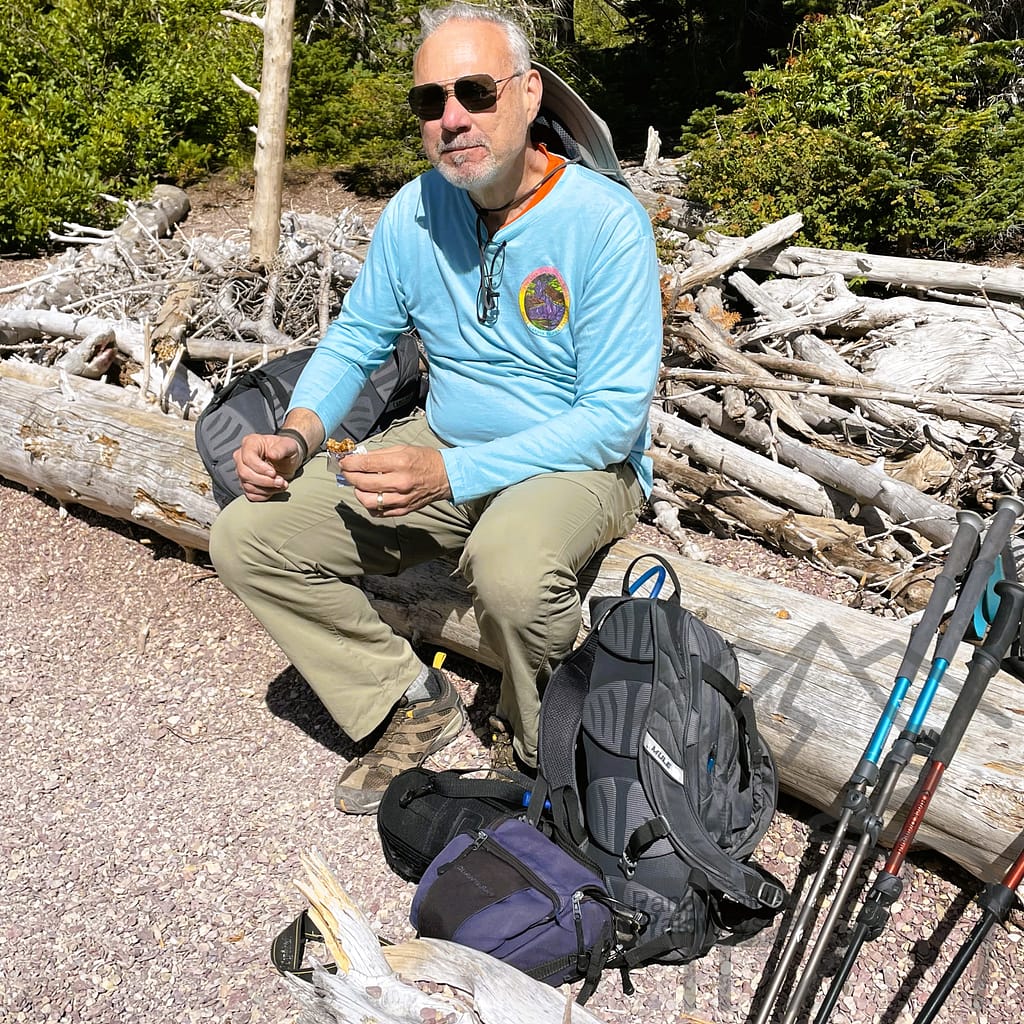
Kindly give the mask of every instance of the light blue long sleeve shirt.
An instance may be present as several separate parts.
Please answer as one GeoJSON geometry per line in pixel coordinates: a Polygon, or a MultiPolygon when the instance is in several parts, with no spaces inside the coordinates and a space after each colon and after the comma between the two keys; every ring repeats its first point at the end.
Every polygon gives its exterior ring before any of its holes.
{"type": "Polygon", "coordinates": [[[477,314],[481,275],[475,211],[468,196],[432,170],[405,186],[387,206],[376,226],[364,266],[298,382],[289,407],[313,410],[330,435],[347,413],[370,372],[387,358],[399,333],[416,327],[431,366],[426,415],[432,430],[452,447],[441,450],[454,501],[460,504],[545,472],[598,469],[629,460],[647,494],[651,487],[648,415],[661,357],[662,329],[658,263],[650,221],[639,202],[623,187],[577,165],[569,165],[545,198],[496,233],[487,248],[490,255],[504,242],[504,266],[491,280],[499,295],[496,323],[480,324],[477,314]]]}

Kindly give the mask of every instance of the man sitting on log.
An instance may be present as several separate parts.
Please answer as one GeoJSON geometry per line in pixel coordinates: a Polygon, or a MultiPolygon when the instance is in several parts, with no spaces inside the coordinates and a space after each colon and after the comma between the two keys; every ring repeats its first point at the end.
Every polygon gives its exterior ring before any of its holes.
{"type": "Polygon", "coordinates": [[[488,8],[459,3],[425,15],[409,98],[433,169],[400,190],[379,219],[365,265],[298,383],[284,425],[276,435],[247,435],[235,457],[244,495],[221,512],[211,534],[211,556],[224,583],[253,611],[350,738],[361,740],[389,720],[372,750],[346,766],[335,789],[336,806],[349,813],[374,813],[391,778],[442,748],[459,733],[467,717],[454,687],[440,670],[423,665],[407,641],[382,622],[353,577],[392,573],[444,554],[457,554],[476,611],[481,639],[501,658],[502,675],[493,759],[528,767],[536,764],[539,697],[555,662],[571,650],[582,620],[576,576],[598,549],[629,533],[651,484],[647,421],[660,359],[662,331],[657,259],[649,218],[626,188],[532,143],[529,129],[541,106],[542,85],[522,29],[488,8]],[[322,457],[306,464],[344,417],[370,372],[386,359],[399,334],[415,327],[431,365],[426,414],[399,421],[342,460],[343,487],[322,457]]]}

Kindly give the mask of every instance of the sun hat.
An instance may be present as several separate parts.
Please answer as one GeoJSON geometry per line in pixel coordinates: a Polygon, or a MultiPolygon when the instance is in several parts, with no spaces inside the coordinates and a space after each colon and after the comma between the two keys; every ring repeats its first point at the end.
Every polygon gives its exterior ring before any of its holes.
{"type": "Polygon", "coordinates": [[[545,113],[561,125],[575,143],[582,163],[628,187],[615,152],[611,134],[605,121],[590,108],[580,95],[552,70],[537,62],[532,62],[532,67],[540,73],[543,87],[541,111],[537,121],[543,121],[545,113]]]}

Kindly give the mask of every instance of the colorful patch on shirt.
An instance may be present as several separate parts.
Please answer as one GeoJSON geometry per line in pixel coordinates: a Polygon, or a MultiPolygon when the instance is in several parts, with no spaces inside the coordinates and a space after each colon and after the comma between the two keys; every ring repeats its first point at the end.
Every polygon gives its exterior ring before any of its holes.
{"type": "Polygon", "coordinates": [[[562,275],[554,267],[541,267],[529,274],[523,282],[519,294],[519,304],[522,317],[529,328],[540,334],[552,334],[561,330],[568,321],[570,301],[566,284],[562,275]]]}

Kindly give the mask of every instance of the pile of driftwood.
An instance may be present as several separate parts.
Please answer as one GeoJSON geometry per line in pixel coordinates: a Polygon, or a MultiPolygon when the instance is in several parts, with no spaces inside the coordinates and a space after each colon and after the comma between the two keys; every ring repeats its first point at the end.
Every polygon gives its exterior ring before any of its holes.
{"type": "MultiPolygon", "coordinates": [[[[918,607],[936,563],[928,554],[951,539],[958,507],[990,511],[995,495],[1017,491],[1024,469],[1020,440],[1024,378],[1024,270],[786,247],[803,222],[796,214],[746,238],[727,238],[706,230],[646,172],[637,171],[636,193],[650,210],[661,241],[665,330],[663,369],[652,416],[657,484],[652,503],[656,525],[680,544],[688,543],[683,527],[757,537],[767,545],[857,579],[865,603],[892,600],[910,611],[918,607]]],[[[285,216],[278,258],[268,271],[251,266],[245,239],[167,234],[189,211],[181,190],[161,188],[151,203],[132,209],[119,231],[104,234],[75,226],[65,240],[76,244],[54,266],[0,307],[0,351],[8,368],[52,367],[62,381],[77,378],[112,380],[123,392],[117,399],[193,420],[216,388],[236,372],[320,337],[361,264],[370,232],[358,217],[285,216]]]]}
{"type": "MultiPolygon", "coordinates": [[[[862,582],[857,592],[883,602],[891,615],[870,614],[679,556],[680,600],[733,641],[787,791],[828,809],[856,764],[891,689],[912,621],[898,607],[919,608],[963,506],[989,512],[997,496],[1019,488],[1024,271],[788,247],[801,218],[790,217],[747,238],[724,238],[699,229],[681,203],[649,180],[638,180],[634,191],[650,210],[661,241],[665,322],[663,373],[651,416],[657,479],[652,511],[660,528],[682,544],[684,524],[746,535],[862,582]]],[[[267,269],[251,264],[245,238],[189,237],[185,194],[165,188],[109,234],[69,227],[74,246],[26,288],[10,289],[0,310],[0,476],[114,517],[133,520],[189,549],[205,549],[217,508],[194,443],[194,419],[217,383],[288,348],[316,342],[359,268],[370,231],[356,218],[285,217],[278,259],[267,269]]],[[[982,876],[1006,867],[1024,841],[1024,764],[1021,760],[1019,683],[1000,673],[991,686],[918,839],[982,876]]],[[[466,590],[451,565],[430,563],[393,580],[370,578],[364,584],[379,611],[398,631],[424,644],[438,644],[492,666],[496,656],[482,644],[466,590]]],[[[582,584],[583,598],[620,591],[623,568],[640,549],[627,538],[596,558],[582,584]]],[[[972,651],[963,644],[935,701],[936,715],[947,713],[972,651]]]]}
{"type": "MultiPolygon", "coordinates": [[[[672,263],[664,268],[665,350],[658,399],[651,418],[656,446],[654,507],[659,527],[671,534],[682,520],[715,532],[733,528],[860,581],[864,603],[879,593],[910,610],[919,608],[935,563],[928,553],[952,538],[955,509],[991,510],[995,496],[1018,491],[1024,467],[1020,448],[1024,393],[1024,270],[786,246],[803,222],[796,214],[743,239],[662,227],[663,244],[676,243],[672,263]]],[[[666,203],[663,218],[670,226],[675,212],[666,203]]]]}

